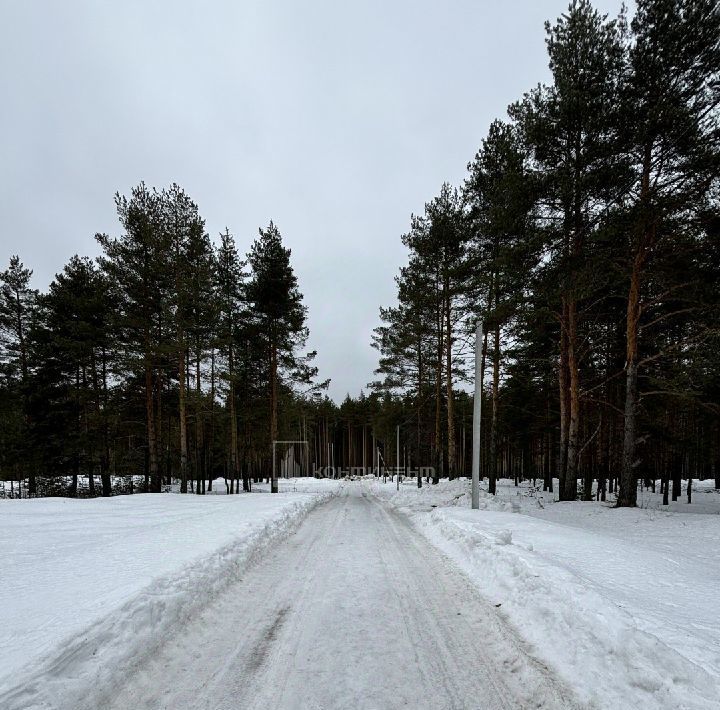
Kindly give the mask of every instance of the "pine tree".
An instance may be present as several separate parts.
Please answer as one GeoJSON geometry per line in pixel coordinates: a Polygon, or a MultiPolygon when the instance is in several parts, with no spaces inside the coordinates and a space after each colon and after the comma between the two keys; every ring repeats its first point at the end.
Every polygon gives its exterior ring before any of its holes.
{"type": "MultiPolygon", "coordinates": [[[[253,243],[248,259],[252,272],[247,292],[256,328],[256,336],[263,345],[265,351],[269,409],[269,449],[278,437],[278,388],[282,374],[297,368],[299,362],[297,352],[306,342],[308,333],[305,323],[307,310],[303,304],[296,277],[290,262],[291,250],[283,246],[281,234],[271,221],[267,229],[259,231],[259,238],[253,243]]],[[[277,482],[273,471],[273,492],[277,492],[277,482]]]]}
{"type": "Polygon", "coordinates": [[[117,194],[115,199],[118,215],[125,233],[115,239],[100,233],[96,238],[105,251],[100,263],[118,294],[116,323],[120,338],[119,344],[124,350],[124,369],[134,372],[139,370],[143,373],[147,446],[146,450],[147,476],[155,492],[161,491],[161,475],[159,465],[159,427],[161,420],[160,400],[162,385],[161,369],[173,349],[169,333],[172,323],[170,310],[174,271],[172,264],[173,247],[165,224],[162,194],[141,184],[133,189],[129,198],[117,194]]]}
{"type": "MultiPolygon", "coordinates": [[[[195,340],[197,361],[196,394],[198,408],[200,397],[200,363],[202,355],[200,342],[204,341],[206,317],[211,294],[210,281],[212,277],[212,249],[196,204],[189,197],[180,186],[174,184],[160,195],[163,223],[166,235],[163,241],[171,245],[172,270],[173,280],[170,297],[175,336],[174,348],[177,365],[179,407],[179,433],[181,493],[187,493],[187,487],[189,466],[187,412],[188,356],[191,340],[195,340]]],[[[201,493],[201,468],[198,461],[197,487],[201,493]]]]}
{"type": "MultiPolygon", "coordinates": [[[[236,354],[240,333],[247,319],[246,309],[244,303],[244,282],[246,275],[243,271],[244,264],[239,257],[233,237],[227,228],[220,236],[221,241],[216,253],[217,273],[218,326],[217,344],[227,364],[227,370],[223,377],[227,383],[228,390],[226,401],[229,417],[228,422],[229,426],[228,437],[230,493],[235,492],[235,485],[240,477],[240,462],[238,448],[237,389],[236,354]]],[[[243,475],[243,489],[249,492],[250,486],[249,477],[243,475]]]]}
{"type": "Polygon", "coordinates": [[[669,325],[668,320],[692,308],[685,292],[684,303],[677,303],[678,289],[687,289],[687,272],[678,279],[678,255],[694,247],[688,241],[696,241],[701,235],[696,226],[708,194],[720,171],[720,156],[717,111],[720,99],[720,8],[714,0],[639,0],[632,24],[633,44],[630,53],[630,73],[625,94],[624,108],[629,137],[628,161],[633,171],[632,188],[622,202],[627,212],[625,257],[629,283],[627,294],[624,428],[622,466],[618,506],[636,505],[636,424],[639,399],[639,372],[642,366],[640,338],[651,327],[669,325]],[[673,260],[672,269],[664,270],[662,286],[652,273],[661,269],[663,256],[673,260]],[[670,300],[676,301],[678,312],[662,308],[670,300]]]}
{"type": "Polygon", "coordinates": [[[465,281],[467,231],[459,193],[445,183],[438,197],[426,204],[423,217],[412,217],[411,230],[403,238],[404,244],[410,249],[412,268],[431,294],[428,323],[435,349],[432,364],[434,370],[433,381],[435,392],[435,430],[434,443],[436,478],[446,471],[453,477],[457,472],[457,458],[454,405],[454,383],[461,365],[455,354],[458,325],[462,318],[465,281]],[[442,431],[443,403],[446,403],[446,432],[442,431]]]}
{"type": "Polygon", "coordinates": [[[582,333],[585,303],[591,302],[593,266],[589,258],[596,222],[618,177],[613,157],[617,147],[618,134],[617,109],[618,84],[623,71],[624,51],[622,42],[624,22],[609,21],[593,8],[588,0],[573,0],[567,12],[552,26],[546,24],[548,52],[553,79],[552,86],[535,89],[521,103],[511,107],[511,114],[521,126],[537,170],[543,177],[544,192],[539,209],[547,228],[547,250],[543,261],[553,273],[550,283],[560,283],[556,312],[560,327],[558,378],[560,405],[560,495],[562,500],[574,500],[577,495],[578,458],[581,447],[581,398],[582,333]]]}
{"type": "Polygon", "coordinates": [[[110,495],[107,408],[107,376],[106,361],[111,335],[109,326],[111,303],[106,283],[91,259],[74,256],[50,285],[48,292],[39,297],[38,314],[30,335],[32,357],[35,364],[32,386],[32,440],[42,455],[42,465],[51,473],[66,472],[72,475],[71,495],[78,494],[78,478],[84,469],[88,474],[90,496],[95,494],[94,473],[99,467],[104,497],[110,495]]]}
{"type": "Polygon", "coordinates": [[[482,363],[483,375],[488,332],[493,334],[492,355],[492,405],[490,427],[490,449],[489,492],[495,493],[498,474],[498,454],[499,391],[501,362],[501,332],[509,323],[522,302],[531,269],[536,263],[537,259],[531,213],[534,206],[534,185],[528,174],[525,155],[516,128],[495,120],[490,127],[488,135],[474,161],[468,167],[470,173],[464,188],[465,199],[469,206],[474,238],[471,249],[471,262],[473,266],[472,291],[475,297],[469,304],[471,315],[478,316],[478,306],[483,306],[482,314],[486,331],[482,363]]]}
{"type": "Polygon", "coordinates": [[[218,314],[218,306],[215,297],[216,266],[212,244],[206,232],[196,227],[190,233],[187,248],[187,260],[190,265],[189,274],[189,284],[190,308],[188,312],[188,338],[193,350],[195,373],[194,407],[195,421],[195,463],[196,493],[204,494],[209,462],[208,461],[209,450],[206,429],[206,399],[202,387],[203,364],[206,360],[211,341],[215,331],[218,314]]]}
{"type": "Polygon", "coordinates": [[[16,438],[13,443],[20,459],[21,465],[28,468],[29,480],[29,492],[31,496],[36,494],[35,466],[31,463],[27,443],[28,407],[28,394],[30,367],[28,351],[28,334],[33,320],[38,293],[29,286],[32,271],[26,268],[17,256],[12,256],[8,268],[0,274],[0,353],[11,396],[19,402],[19,421],[16,425],[16,438]]]}
{"type": "Polygon", "coordinates": [[[383,376],[369,385],[376,392],[384,392],[398,396],[406,395],[414,401],[416,424],[413,456],[415,461],[429,461],[430,444],[428,440],[429,428],[427,418],[428,405],[434,388],[433,379],[435,370],[432,365],[437,353],[432,344],[433,305],[434,301],[427,273],[424,273],[420,260],[414,255],[407,266],[402,267],[396,281],[398,288],[398,307],[380,308],[380,317],[384,324],[374,330],[372,346],[380,352],[379,366],[374,374],[383,376]]]}

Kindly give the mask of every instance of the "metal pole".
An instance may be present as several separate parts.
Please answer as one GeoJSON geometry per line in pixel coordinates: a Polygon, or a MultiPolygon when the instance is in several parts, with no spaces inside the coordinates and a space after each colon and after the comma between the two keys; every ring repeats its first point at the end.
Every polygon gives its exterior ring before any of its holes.
{"type": "Polygon", "coordinates": [[[480,375],[481,371],[482,347],[482,322],[480,319],[476,324],[475,341],[475,380],[473,410],[473,433],[472,456],[472,486],[471,505],[472,509],[479,509],[479,483],[480,461],[481,431],[481,402],[482,384],[480,375]]]}

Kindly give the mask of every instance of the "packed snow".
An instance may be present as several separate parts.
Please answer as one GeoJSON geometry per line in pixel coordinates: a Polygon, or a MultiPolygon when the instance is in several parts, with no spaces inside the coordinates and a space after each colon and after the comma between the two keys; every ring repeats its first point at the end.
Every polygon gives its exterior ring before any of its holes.
{"type": "Polygon", "coordinates": [[[415,479],[407,479],[396,492],[396,483],[371,483],[373,493],[409,515],[417,528],[465,571],[485,597],[502,608],[509,622],[527,639],[538,654],[571,683],[583,700],[595,707],[611,709],[635,707],[703,709],[720,708],[720,606],[716,600],[720,582],[720,495],[707,484],[700,484],[694,494],[694,503],[676,502],[668,509],[661,509],[659,494],[643,491],[638,509],[615,509],[610,502],[556,502],[553,495],[524,484],[516,488],[511,481],[500,481],[496,497],[481,489],[480,511],[470,510],[470,483],[465,478],[417,488],[415,479]]]}
{"type": "MultiPolygon", "coordinates": [[[[160,644],[164,637],[235,580],[270,545],[289,534],[313,507],[337,493],[343,484],[336,481],[308,479],[280,480],[280,494],[270,495],[262,485],[254,493],[229,496],[150,494],[79,500],[62,498],[0,500],[0,539],[3,551],[0,598],[0,707],[32,707],[41,686],[52,686],[53,678],[70,678],[76,690],[96,681],[104,669],[124,664],[141,650],[160,644]]],[[[223,482],[216,482],[216,489],[224,491],[223,482]]]]}
{"type": "Polygon", "coordinates": [[[571,689],[529,654],[523,643],[450,560],[411,532],[406,517],[381,504],[358,484],[350,484],[339,495],[311,512],[294,535],[277,545],[212,604],[201,610],[150,658],[132,665],[74,705],[71,710],[221,710],[457,710],[461,708],[489,710],[581,710],[571,689]]]}

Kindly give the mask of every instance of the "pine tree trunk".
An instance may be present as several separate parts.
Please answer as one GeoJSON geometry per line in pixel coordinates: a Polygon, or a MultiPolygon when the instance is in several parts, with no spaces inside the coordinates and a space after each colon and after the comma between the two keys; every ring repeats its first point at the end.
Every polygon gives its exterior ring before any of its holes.
{"type": "Polygon", "coordinates": [[[109,425],[108,422],[108,401],[107,378],[107,353],[103,345],[101,362],[102,370],[103,410],[103,455],[101,458],[101,477],[103,492],[103,496],[109,497],[112,492],[112,485],[109,471],[110,467],[109,425]]]}
{"type": "Polygon", "coordinates": [[[197,453],[196,460],[198,484],[197,494],[204,495],[206,486],[205,479],[206,478],[204,428],[202,405],[201,374],[201,351],[199,338],[196,339],[195,366],[196,422],[196,449],[197,453]]]}
{"type": "MultiPolygon", "coordinates": [[[[155,408],[155,414],[156,418],[155,431],[156,472],[152,479],[152,485],[154,492],[161,492],[162,488],[162,474],[160,466],[160,451],[162,448],[163,437],[162,416],[162,398],[163,386],[162,375],[159,371],[156,375],[155,390],[157,398],[155,408]]],[[[168,437],[170,432],[168,431],[168,437]]]]}
{"type": "Polygon", "coordinates": [[[187,439],[186,386],[185,349],[183,345],[182,334],[180,331],[178,337],[179,346],[178,351],[178,381],[179,389],[178,393],[179,401],[179,434],[180,456],[180,492],[184,494],[188,492],[188,462],[187,439]]]}
{"type": "Polygon", "coordinates": [[[455,477],[457,473],[456,438],[454,415],[454,407],[452,361],[452,332],[451,309],[451,299],[449,278],[445,278],[445,328],[447,336],[446,339],[446,390],[447,404],[448,470],[448,474],[451,479],[455,477]]]}
{"type": "Polygon", "coordinates": [[[635,450],[637,395],[637,362],[627,362],[626,369],[626,396],[625,400],[623,448],[621,474],[617,503],[618,507],[635,507],[637,502],[637,483],[635,475],[635,450]]]}
{"type": "Polygon", "coordinates": [[[210,443],[208,449],[208,491],[212,492],[212,487],[214,475],[214,469],[213,450],[215,439],[215,419],[214,415],[215,401],[215,350],[213,346],[211,349],[211,365],[210,404],[210,443]]]}
{"type": "Polygon", "coordinates": [[[102,392],[101,390],[98,375],[98,365],[94,349],[91,352],[91,375],[95,405],[95,413],[101,428],[102,435],[101,448],[99,460],[101,483],[101,495],[108,498],[111,494],[111,483],[108,471],[109,465],[109,451],[108,438],[106,389],[106,376],[105,353],[103,348],[102,355],[102,392]]]}
{"type": "MultiPolygon", "coordinates": [[[[230,415],[229,419],[230,433],[230,463],[229,480],[233,482],[237,476],[239,464],[238,453],[237,420],[236,403],[234,373],[234,363],[232,346],[230,346],[228,363],[229,371],[229,405],[230,415]]],[[[234,492],[234,483],[231,484],[230,494],[234,492]]]]}
{"type": "MultiPolygon", "coordinates": [[[[273,442],[277,440],[277,347],[274,341],[271,343],[270,364],[270,438],[271,452],[272,454],[273,442]]],[[[275,493],[278,492],[277,472],[274,469],[271,473],[271,492],[275,493]]]]}
{"type": "Polygon", "coordinates": [[[606,474],[608,467],[607,426],[606,419],[601,409],[600,418],[600,428],[598,436],[598,486],[596,500],[606,501],[606,474]]]}
{"type": "Polygon", "coordinates": [[[441,413],[442,401],[442,371],[443,349],[443,332],[441,312],[438,307],[437,347],[435,373],[435,428],[434,459],[433,463],[434,467],[433,480],[434,485],[439,483],[441,471],[442,449],[441,413]]]}
{"type": "Polygon", "coordinates": [[[242,471],[242,483],[244,492],[251,492],[251,479],[249,467],[249,461],[246,461],[244,466],[241,467],[242,471]]]}
{"type": "MultiPolygon", "coordinates": [[[[481,356],[480,377],[481,388],[480,393],[482,399],[482,386],[484,385],[485,377],[486,364],[488,344],[488,328],[484,326],[482,350],[481,356]]],[[[481,459],[479,475],[480,480],[484,478],[483,464],[486,458],[482,454],[482,440],[480,443],[481,459]]]]}
{"type": "MultiPolygon", "coordinates": [[[[638,401],[638,345],[641,310],[641,285],[642,271],[652,244],[655,240],[654,226],[646,222],[643,226],[640,237],[635,243],[626,314],[626,379],[625,418],[623,444],[623,455],[618,500],[617,505],[621,507],[635,507],[637,499],[637,485],[634,468],[635,460],[636,425],[638,401]]],[[[644,147],[643,166],[641,181],[641,203],[647,208],[650,197],[650,180],[652,165],[652,142],[648,142],[644,147]]]]}
{"type": "Polygon", "coordinates": [[[567,315],[566,300],[563,296],[562,314],[560,332],[560,346],[558,376],[560,416],[560,441],[558,469],[559,487],[559,500],[565,500],[565,484],[567,472],[568,436],[569,410],[569,382],[567,364],[568,360],[567,315]]]}
{"type": "MultiPolygon", "coordinates": [[[[147,439],[147,458],[148,464],[146,476],[148,481],[158,481],[157,492],[160,490],[158,472],[156,428],[154,405],[154,383],[153,370],[149,362],[146,359],[145,370],[145,384],[147,439]]],[[[146,482],[146,490],[149,488],[146,482]]],[[[147,354],[145,358],[150,358],[147,354]]]]}
{"type": "Polygon", "coordinates": [[[638,396],[638,346],[640,311],[640,281],[642,265],[642,254],[639,250],[634,260],[628,296],[626,324],[626,389],[624,419],[623,454],[619,492],[617,504],[620,507],[635,507],[637,499],[637,485],[635,473],[635,457],[636,423],[638,396]]]}
{"type": "Polygon", "coordinates": [[[673,502],[677,501],[681,494],[681,479],[682,469],[681,456],[678,451],[674,447],[671,462],[671,469],[672,484],[671,497],[673,502]]]}
{"type": "Polygon", "coordinates": [[[277,348],[273,343],[272,347],[271,358],[270,383],[271,412],[270,431],[271,441],[277,440],[278,428],[278,413],[277,390],[277,348]]]}
{"type": "Polygon", "coordinates": [[[500,327],[497,323],[494,328],[494,343],[492,365],[493,363],[492,386],[492,412],[491,416],[489,464],[489,493],[496,494],[496,483],[498,476],[497,433],[497,428],[499,405],[499,377],[500,355],[500,327]]]}
{"type": "Polygon", "coordinates": [[[577,359],[577,317],[576,304],[573,296],[568,303],[568,340],[567,359],[569,378],[569,405],[570,403],[567,449],[567,469],[564,484],[564,500],[572,501],[577,499],[577,486],[579,443],[580,407],[579,390],[579,365],[577,359]]]}
{"type": "MultiPolygon", "coordinates": [[[[592,488],[594,477],[594,470],[597,466],[596,456],[593,455],[589,458],[591,459],[590,464],[584,467],[583,482],[583,501],[587,502],[592,500],[593,496],[592,492],[592,488]]],[[[584,436],[587,437],[587,430],[584,436]]],[[[599,484],[598,489],[599,491],[599,484]]]]}
{"type": "MultiPolygon", "coordinates": [[[[422,339],[418,335],[417,347],[418,369],[417,400],[417,452],[416,456],[419,467],[422,463],[422,408],[424,384],[423,358],[422,355],[422,339]]],[[[374,468],[376,454],[374,448],[374,434],[373,437],[373,444],[372,459],[374,468]]]]}
{"type": "MultiPolygon", "coordinates": [[[[15,309],[15,319],[16,323],[15,327],[18,339],[21,368],[22,394],[24,422],[26,428],[30,424],[28,394],[28,364],[27,349],[22,315],[23,311],[22,301],[20,296],[20,292],[16,290],[14,293],[15,309]]],[[[28,487],[27,491],[28,497],[32,497],[37,496],[36,463],[33,459],[28,468],[28,487]]],[[[29,457],[25,457],[25,462],[27,465],[29,457]]],[[[22,498],[22,491],[20,495],[22,498]]]]}
{"type": "Polygon", "coordinates": [[[552,473],[551,462],[552,444],[550,434],[546,434],[543,438],[544,447],[543,468],[543,490],[550,492],[552,491],[552,473]]]}

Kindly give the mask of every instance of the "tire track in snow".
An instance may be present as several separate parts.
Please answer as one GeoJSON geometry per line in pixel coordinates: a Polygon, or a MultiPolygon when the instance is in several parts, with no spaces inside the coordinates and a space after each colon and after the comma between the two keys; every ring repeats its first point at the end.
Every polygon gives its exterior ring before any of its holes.
{"type": "Polygon", "coordinates": [[[214,710],[321,709],[390,710],[397,708],[420,710],[519,710],[523,708],[579,708],[570,691],[533,657],[466,579],[440,552],[424,544],[405,518],[364,495],[363,487],[350,485],[344,495],[316,508],[296,531],[224,593],[221,599],[191,622],[145,666],[137,669],[107,702],[108,710],[132,707],[142,710],[205,708],[214,710]]]}

